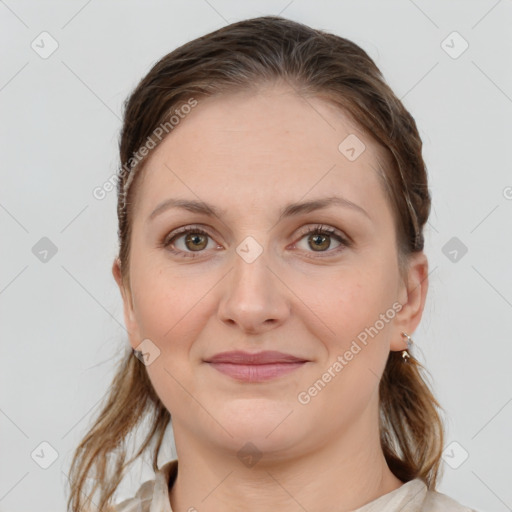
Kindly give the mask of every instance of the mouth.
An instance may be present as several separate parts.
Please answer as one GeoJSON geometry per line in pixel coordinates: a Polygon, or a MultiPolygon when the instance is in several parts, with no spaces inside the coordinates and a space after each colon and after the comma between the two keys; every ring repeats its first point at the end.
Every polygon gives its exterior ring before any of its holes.
{"type": "Polygon", "coordinates": [[[206,361],[213,369],[236,380],[246,382],[261,382],[271,380],[289,374],[302,367],[309,361],[289,354],[273,351],[268,351],[256,353],[251,353],[239,351],[219,353],[206,361]]]}
{"type": "Polygon", "coordinates": [[[209,363],[214,369],[237,380],[249,382],[258,382],[270,380],[290,373],[303,366],[307,361],[290,363],[251,364],[217,363],[209,363]]]}

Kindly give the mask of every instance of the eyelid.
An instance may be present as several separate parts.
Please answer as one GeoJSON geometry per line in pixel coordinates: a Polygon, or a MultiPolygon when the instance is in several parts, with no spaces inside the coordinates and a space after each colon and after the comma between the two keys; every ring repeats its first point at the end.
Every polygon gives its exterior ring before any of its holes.
{"type": "Polygon", "coordinates": [[[322,232],[324,231],[329,233],[327,234],[335,235],[340,238],[344,241],[348,243],[352,240],[341,231],[336,228],[332,226],[321,223],[313,223],[300,228],[299,235],[302,236],[313,233],[316,231],[322,232]]]}
{"type": "Polygon", "coordinates": [[[164,237],[163,244],[168,243],[174,238],[180,235],[184,234],[188,234],[188,232],[198,232],[206,235],[213,239],[211,234],[207,230],[215,231],[210,226],[206,226],[206,228],[201,225],[197,224],[188,224],[174,229],[170,232],[164,237]]]}

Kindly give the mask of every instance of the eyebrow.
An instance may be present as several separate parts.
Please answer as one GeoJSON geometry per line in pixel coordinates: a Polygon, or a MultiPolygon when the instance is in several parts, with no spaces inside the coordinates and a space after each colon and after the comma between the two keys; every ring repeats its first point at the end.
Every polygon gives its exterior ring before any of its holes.
{"type": "MultiPolygon", "coordinates": [[[[282,219],[326,208],[330,206],[334,205],[351,209],[362,214],[370,220],[371,219],[367,212],[360,206],[345,198],[338,196],[332,196],[303,202],[290,203],[280,210],[278,221],[282,219]]],[[[146,221],[152,220],[161,213],[172,208],[180,208],[191,212],[220,218],[228,212],[224,209],[220,208],[203,201],[191,200],[185,199],[169,198],[158,205],[152,212],[146,221]]]]}

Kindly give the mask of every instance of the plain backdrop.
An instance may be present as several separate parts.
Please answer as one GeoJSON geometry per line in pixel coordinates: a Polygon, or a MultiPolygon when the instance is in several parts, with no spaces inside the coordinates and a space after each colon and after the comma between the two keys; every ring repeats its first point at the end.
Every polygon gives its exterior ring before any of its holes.
{"type": "MultiPolygon", "coordinates": [[[[430,288],[422,323],[414,334],[416,355],[429,369],[437,396],[446,411],[447,435],[443,478],[438,490],[479,511],[511,511],[512,387],[510,364],[512,353],[512,169],[510,153],[512,142],[512,4],[511,0],[447,1],[437,0],[355,1],[297,0],[236,2],[227,0],[154,1],[0,1],[0,96],[1,142],[0,233],[1,237],[0,300],[1,351],[0,366],[0,512],[53,512],[65,509],[66,477],[73,450],[81,439],[112,379],[114,363],[128,344],[123,322],[121,298],[110,271],[117,249],[116,192],[98,201],[92,193],[115,173],[118,163],[117,147],[123,102],[137,83],[162,56],[187,41],[237,20],[274,13],[347,37],[365,49],[377,63],[391,87],[416,119],[423,141],[433,200],[431,217],[426,229],[426,252],[430,262],[430,288]]],[[[119,490],[118,500],[132,496],[142,481],[154,477],[147,463],[136,464],[119,490]]],[[[160,463],[175,458],[171,435],[160,463]]]]}

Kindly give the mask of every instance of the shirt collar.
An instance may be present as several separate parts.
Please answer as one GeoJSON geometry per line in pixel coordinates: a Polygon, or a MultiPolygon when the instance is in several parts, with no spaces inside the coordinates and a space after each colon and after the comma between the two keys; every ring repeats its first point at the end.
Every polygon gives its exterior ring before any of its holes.
{"type": "MultiPolygon", "coordinates": [[[[403,484],[398,488],[352,511],[353,512],[393,512],[399,510],[402,512],[416,512],[420,511],[426,497],[427,491],[427,487],[423,480],[417,478],[403,484]]],[[[174,459],[161,467],[156,473],[153,494],[150,504],[149,512],[172,512],[169,500],[169,490],[173,485],[177,475],[178,465],[178,460],[174,459]]]]}
{"type": "Polygon", "coordinates": [[[169,500],[169,490],[174,482],[177,475],[178,461],[179,460],[175,459],[161,466],[159,471],[156,472],[152,499],[150,503],[150,507],[149,512],[172,512],[169,500]]]}

